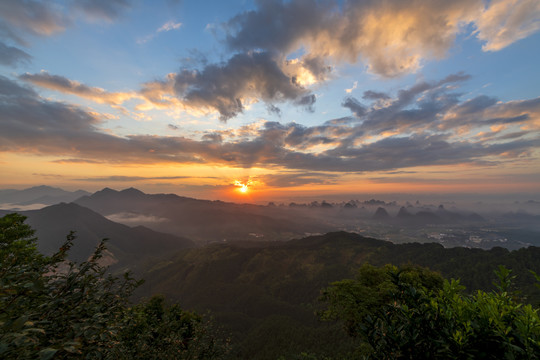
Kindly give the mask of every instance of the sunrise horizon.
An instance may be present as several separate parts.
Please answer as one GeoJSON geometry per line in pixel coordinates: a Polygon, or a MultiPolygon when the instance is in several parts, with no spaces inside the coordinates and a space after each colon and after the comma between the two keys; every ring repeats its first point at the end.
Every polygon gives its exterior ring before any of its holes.
{"type": "Polygon", "coordinates": [[[535,59],[540,56],[540,4],[526,0],[514,1],[402,2],[368,3],[349,1],[238,1],[204,6],[191,2],[148,2],[110,1],[106,6],[99,2],[31,2],[3,2],[0,11],[0,58],[0,188],[22,188],[45,184],[69,189],[136,188],[152,193],[173,193],[196,198],[259,202],[276,198],[327,196],[339,198],[352,194],[431,194],[533,197],[540,193],[540,76],[535,59]]]}

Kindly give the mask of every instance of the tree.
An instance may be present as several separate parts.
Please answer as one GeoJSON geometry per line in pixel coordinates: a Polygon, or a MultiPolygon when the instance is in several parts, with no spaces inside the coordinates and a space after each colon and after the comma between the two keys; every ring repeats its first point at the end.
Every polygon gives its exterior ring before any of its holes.
{"type": "Polygon", "coordinates": [[[376,268],[367,265],[361,268],[356,279],[336,282],[323,291],[322,299],[328,306],[320,315],[325,320],[335,319],[343,321],[350,335],[361,339],[363,354],[366,359],[538,359],[540,352],[540,320],[537,308],[519,303],[517,294],[510,291],[513,277],[510,270],[501,266],[497,272],[499,279],[496,291],[490,292],[478,291],[471,295],[464,294],[464,288],[457,280],[445,281],[437,274],[426,269],[410,267],[398,268],[391,266],[376,268]]]}
{"type": "Polygon", "coordinates": [[[227,349],[226,344],[217,339],[200,316],[182,310],[178,305],[165,306],[163,298],[152,298],[147,302],[131,307],[128,300],[135,288],[141,284],[127,273],[120,277],[109,274],[98,262],[105,248],[105,239],[100,243],[91,257],[85,262],[75,263],[67,260],[67,254],[75,239],[74,234],[70,232],[64,245],[51,258],[37,252],[34,231],[24,223],[26,217],[16,214],[10,214],[0,218],[0,359],[49,359],[54,357],[68,359],[74,358],[99,359],[191,359],[203,355],[208,359],[219,358],[227,349]]]}
{"type": "Polygon", "coordinates": [[[215,336],[216,331],[211,323],[196,313],[185,311],[177,304],[168,305],[163,296],[154,296],[147,301],[130,308],[129,315],[125,319],[120,335],[121,349],[122,356],[131,359],[151,360],[172,359],[218,359],[228,351],[228,340],[224,340],[215,336]]]}

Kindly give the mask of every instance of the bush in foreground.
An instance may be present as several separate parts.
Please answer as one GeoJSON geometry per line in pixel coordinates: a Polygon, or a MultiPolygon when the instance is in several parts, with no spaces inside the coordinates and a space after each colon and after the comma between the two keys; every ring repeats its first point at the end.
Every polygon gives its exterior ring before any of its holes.
{"type": "Polygon", "coordinates": [[[478,291],[471,295],[464,294],[464,287],[454,280],[448,281],[426,269],[415,267],[396,268],[390,265],[380,269],[365,264],[360,270],[356,279],[336,282],[323,291],[322,300],[328,305],[321,315],[325,320],[335,319],[343,321],[350,335],[363,341],[360,352],[367,359],[540,359],[540,318],[537,309],[519,302],[516,293],[511,292],[511,271],[501,266],[497,272],[499,279],[496,291],[490,292],[478,291]]]}
{"type": "Polygon", "coordinates": [[[75,238],[73,234],[69,234],[65,243],[54,256],[44,256],[37,251],[34,231],[24,223],[26,217],[16,214],[10,214],[0,218],[0,359],[46,359],[55,358],[72,359],[220,359],[227,351],[227,343],[218,339],[214,334],[211,326],[198,315],[181,309],[178,305],[167,306],[163,298],[157,297],[132,307],[128,300],[134,290],[141,282],[134,279],[128,274],[118,277],[106,273],[106,269],[98,264],[105,247],[104,241],[99,245],[88,261],[78,264],[67,260],[66,256],[75,238]]]}

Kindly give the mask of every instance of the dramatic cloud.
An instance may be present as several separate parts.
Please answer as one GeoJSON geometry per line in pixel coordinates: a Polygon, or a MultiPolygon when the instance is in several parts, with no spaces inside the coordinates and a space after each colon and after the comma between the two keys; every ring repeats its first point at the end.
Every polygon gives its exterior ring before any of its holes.
{"type": "Polygon", "coordinates": [[[67,161],[103,161],[123,163],[192,163],[246,167],[270,167],[293,170],[291,177],[266,177],[268,183],[292,184],[311,183],[317,177],[331,182],[334,177],[314,175],[310,172],[360,172],[403,169],[418,166],[461,164],[497,164],[502,161],[529,158],[538,148],[540,137],[540,98],[504,103],[484,96],[462,102],[454,91],[456,83],[465,80],[467,76],[458,74],[436,82],[420,82],[409,88],[398,91],[396,95],[375,96],[370,92],[366,98],[374,102],[364,106],[346,121],[330,121],[322,125],[309,127],[294,123],[262,122],[247,125],[239,129],[207,132],[198,140],[185,137],[167,137],[148,135],[113,136],[100,130],[100,119],[76,107],[40,98],[32,89],[20,85],[4,77],[0,77],[0,151],[65,156],[67,161]],[[312,171],[301,176],[295,170],[312,171]]]}
{"type": "Polygon", "coordinates": [[[500,0],[498,1],[491,1],[488,8],[483,11],[480,17],[476,22],[478,33],[478,38],[486,42],[482,49],[485,51],[497,51],[511,44],[532,34],[540,29],[540,2],[536,0],[500,0]]]}
{"type": "Polygon", "coordinates": [[[486,43],[483,50],[498,50],[538,30],[540,6],[536,0],[505,0],[488,2],[486,9],[482,0],[435,1],[417,0],[347,1],[341,6],[330,1],[294,0],[289,2],[277,1],[259,1],[257,9],[237,15],[226,24],[228,30],[227,43],[231,49],[242,51],[264,49],[275,54],[289,54],[304,49],[306,58],[319,60],[330,59],[355,63],[359,60],[365,63],[371,72],[389,77],[417,70],[421,65],[423,59],[442,58],[453,44],[457,34],[464,30],[465,26],[472,23],[476,25],[478,38],[486,43]]]}
{"type": "MultiPolygon", "coordinates": [[[[502,0],[485,3],[480,0],[430,0],[346,1],[342,4],[332,1],[301,0],[283,1],[259,0],[254,10],[238,14],[224,24],[226,45],[234,53],[222,63],[208,63],[204,61],[168,75],[164,80],[145,83],[139,92],[110,93],[100,88],[87,86],[61,76],[45,73],[21,75],[22,79],[43,87],[77,95],[99,102],[118,106],[129,99],[138,98],[143,101],[135,109],[141,111],[157,108],[172,108],[184,110],[199,115],[218,113],[222,122],[234,117],[256,102],[264,102],[269,113],[281,116],[279,104],[286,102],[313,112],[316,99],[311,87],[332,78],[335,65],[344,62],[365,64],[370,72],[389,77],[417,71],[423,60],[444,57],[453,44],[457,33],[476,27],[476,36],[485,43],[484,50],[498,50],[539,30],[540,5],[535,0],[502,0]]],[[[65,10],[57,3],[6,0],[0,4],[0,36],[20,45],[24,42],[12,29],[18,29],[23,33],[35,35],[50,35],[63,30],[74,21],[68,10],[76,9],[93,18],[112,21],[132,6],[128,0],[74,0],[65,10]]],[[[16,47],[0,43],[0,63],[13,66],[30,59],[30,55],[16,47]]],[[[179,29],[182,24],[174,21],[168,21],[148,36],[137,41],[142,44],[160,33],[179,29]]],[[[362,115],[363,106],[357,99],[349,98],[343,103],[358,117],[362,115]]],[[[365,92],[364,99],[378,101],[384,105],[385,94],[365,92]]],[[[356,81],[354,87],[345,90],[350,94],[357,86],[356,81]]]]}
{"type": "MultiPolygon", "coordinates": [[[[261,100],[269,104],[286,101],[311,109],[316,99],[309,91],[295,81],[295,78],[286,74],[272,56],[266,52],[249,52],[235,55],[223,64],[214,64],[208,65],[201,70],[194,70],[185,69],[176,74],[172,74],[163,82],[155,82],[146,84],[141,92],[148,100],[157,106],[169,106],[175,103],[171,99],[163,96],[173,92],[183,106],[197,110],[215,111],[219,113],[221,121],[225,121],[243,112],[246,103],[261,100]]],[[[277,107],[273,107],[271,111],[276,111],[277,107]]]]}

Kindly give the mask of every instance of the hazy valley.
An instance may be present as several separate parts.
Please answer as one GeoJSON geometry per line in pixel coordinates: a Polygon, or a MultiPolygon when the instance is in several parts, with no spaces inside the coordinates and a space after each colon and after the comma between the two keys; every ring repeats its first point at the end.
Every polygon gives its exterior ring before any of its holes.
{"type": "Polygon", "coordinates": [[[243,204],[218,201],[201,200],[170,194],[146,194],[133,188],[118,191],[107,188],[91,194],[84,191],[68,192],[60,189],[47,187],[38,187],[18,191],[0,190],[0,207],[5,214],[9,209],[21,211],[39,226],[45,217],[48,224],[58,223],[64,231],[74,230],[83,239],[88,228],[98,233],[93,238],[106,237],[113,238],[113,234],[107,234],[106,227],[116,223],[134,228],[142,226],[141,231],[151,230],[189,239],[197,246],[213,243],[241,240],[254,241],[282,241],[335,231],[346,231],[397,243],[420,242],[437,242],[448,248],[457,246],[489,249],[496,246],[513,249],[540,244],[540,202],[532,201],[495,207],[466,205],[462,206],[454,203],[434,204],[409,201],[400,202],[371,199],[333,203],[322,200],[308,203],[269,203],[265,205],[243,204]],[[76,203],[78,211],[62,210],[72,205],[59,203],[76,203]],[[100,219],[101,223],[93,226],[92,222],[96,222],[99,214],[107,219],[100,219]],[[66,221],[65,213],[69,213],[72,229],[66,221]],[[57,198],[56,207],[45,207],[57,198]],[[28,211],[27,207],[40,209],[28,211]],[[87,211],[93,216],[85,216],[87,211]]]}

